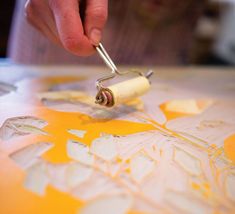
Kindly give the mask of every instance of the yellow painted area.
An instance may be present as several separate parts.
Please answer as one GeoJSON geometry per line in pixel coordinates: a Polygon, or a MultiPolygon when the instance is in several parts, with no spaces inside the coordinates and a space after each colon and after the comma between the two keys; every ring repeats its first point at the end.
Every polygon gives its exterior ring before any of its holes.
{"type": "Polygon", "coordinates": [[[87,130],[87,133],[83,139],[82,142],[88,145],[92,142],[92,140],[100,136],[101,133],[106,133],[118,135],[125,135],[153,129],[152,125],[141,124],[124,121],[111,120],[107,121],[100,121],[92,118],[86,115],[75,113],[58,112],[56,111],[47,109],[40,113],[40,118],[45,119],[50,124],[44,129],[51,135],[46,137],[44,140],[55,143],[55,147],[46,153],[44,157],[52,162],[60,162],[69,161],[66,152],[66,144],[67,140],[72,139],[79,141],[81,140],[67,131],[69,129],[87,130]]]}
{"type": "Polygon", "coordinates": [[[203,188],[203,195],[207,198],[211,197],[213,194],[211,190],[210,184],[206,182],[205,182],[202,184],[203,188]]]}
{"type": "MultiPolygon", "coordinates": [[[[10,141],[12,145],[16,144],[21,147],[38,142],[50,142],[54,144],[54,147],[45,154],[42,158],[54,163],[64,163],[70,161],[70,160],[66,152],[66,142],[70,139],[81,141],[81,139],[69,133],[67,130],[70,129],[86,130],[88,132],[82,140],[83,143],[89,145],[93,139],[98,137],[102,133],[108,133],[118,135],[125,135],[148,130],[155,129],[152,125],[129,122],[125,121],[111,120],[97,120],[86,115],[78,113],[61,112],[50,109],[43,105],[37,96],[38,92],[46,91],[55,84],[62,83],[66,83],[80,80],[82,78],[72,77],[51,77],[47,78],[43,77],[22,82],[18,90],[21,94],[14,94],[10,97],[6,96],[5,105],[9,102],[19,101],[19,106],[14,106],[6,112],[5,117],[15,117],[15,115],[25,115],[34,116],[43,119],[49,123],[44,129],[50,135],[44,136],[37,136],[31,137],[26,136],[22,138],[15,138],[10,141]]],[[[47,189],[45,196],[39,196],[27,190],[23,187],[25,174],[13,161],[9,159],[6,154],[3,159],[1,156],[0,175],[0,198],[1,204],[0,209],[0,213],[32,213],[36,214],[47,213],[55,213],[59,214],[70,213],[76,213],[79,208],[83,206],[83,202],[70,196],[69,194],[63,193],[49,186],[47,189]]],[[[4,113],[1,112],[1,116],[4,117],[4,113]]],[[[133,214],[138,212],[129,212],[133,214]]],[[[0,149],[4,151],[4,147],[0,149]]]]}
{"type": "MultiPolygon", "coordinates": [[[[98,120],[84,114],[71,112],[61,112],[50,109],[43,105],[37,95],[40,92],[47,92],[53,85],[81,80],[84,78],[60,76],[62,77],[46,77],[34,79],[30,79],[21,83],[18,89],[19,93],[13,93],[9,96],[5,96],[4,103],[0,103],[0,105],[12,106],[5,112],[1,112],[0,119],[22,115],[34,116],[45,120],[49,124],[43,129],[50,135],[44,136],[26,136],[22,138],[15,138],[11,140],[10,144],[6,143],[0,146],[0,151],[3,151],[3,156],[0,152],[0,158],[1,162],[0,169],[0,198],[1,204],[0,209],[0,213],[33,213],[37,214],[46,213],[54,213],[58,214],[71,213],[76,213],[84,204],[84,202],[76,198],[71,197],[70,193],[63,193],[50,186],[47,189],[45,196],[39,196],[25,189],[23,185],[24,181],[25,173],[11,160],[7,156],[9,148],[14,148],[15,144],[22,147],[38,142],[50,142],[54,144],[54,147],[44,154],[43,158],[53,163],[65,163],[71,160],[68,156],[66,150],[66,143],[69,139],[78,141],[90,145],[93,139],[99,137],[101,133],[105,133],[117,135],[126,135],[156,129],[160,127],[174,136],[184,139],[178,135],[153,121],[149,120],[150,124],[145,124],[116,120],[98,120]],[[68,129],[86,130],[87,132],[82,139],[68,132],[68,129]],[[6,104],[13,103],[18,103],[14,106],[6,104]]],[[[160,106],[168,121],[170,120],[181,117],[194,115],[191,113],[172,111],[166,103],[160,106]]],[[[235,135],[227,139],[224,144],[224,149],[226,157],[235,162],[235,135]]],[[[191,185],[193,189],[198,191],[207,199],[211,197],[213,193],[209,184],[207,183],[198,184],[193,182],[191,185]]],[[[137,99],[127,103],[136,107],[142,109],[143,104],[137,99]]],[[[197,105],[201,109],[205,109],[206,104],[200,101],[197,105]]],[[[127,214],[141,214],[144,212],[138,212],[133,210],[127,214]]],[[[159,148],[160,156],[163,156],[165,151],[159,148]]],[[[217,149],[215,145],[211,145],[211,149],[217,149]]],[[[192,143],[188,140],[185,140],[186,143],[192,143]]],[[[120,158],[117,162],[123,162],[120,158]]]]}
{"type": "Polygon", "coordinates": [[[224,142],[224,152],[226,157],[234,163],[235,163],[235,134],[227,138],[224,142]]]}
{"type": "Polygon", "coordinates": [[[8,158],[6,157],[3,159],[1,159],[0,172],[1,172],[0,181],[0,198],[1,204],[0,209],[0,213],[39,213],[61,213],[59,214],[68,213],[76,213],[77,207],[82,205],[82,202],[54,189],[50,187],[47,189],[47,193],[45,197],[42,197],[30,192],[23,187],[25,173],[8,158]]]}
{"type": "Polygon", "coordinates": [[[200,185],[194,182],[193,181],[191,185],[194,190],[199,190],[200,189],[200,185]]]}
{"type": "Polygon", "coordinates": [[[192,114],[181,113],[179,112],[169,111],[167,108],[167,103],[163,103],[165,104],[160,105],[160,108],[163,112],[166,117],[167,121],[182,117],[187,116],[191,116],[192,114]]]}
{"type": "Polygon", "coordinates": [[[213,102],[212,100],[203,100],[187,99],[185,100],[172,100],[162,104],[161,106],[160,104],[160,108],[164,113],[168,121],[176,118],[187,116],[191,116],[197,114],[199,114],[206,110],[213,102]]]}
{"type": "Polygon", "coordinates": [[[192,189],[196,191],[199,191],[202,195],[203,196],[207,199],[208,199],[213,196],[213,194],[211,190],[210,184],[206,182],[200,183],[199,184],[194,182],[192,182],[191,185],[192,189]]]}

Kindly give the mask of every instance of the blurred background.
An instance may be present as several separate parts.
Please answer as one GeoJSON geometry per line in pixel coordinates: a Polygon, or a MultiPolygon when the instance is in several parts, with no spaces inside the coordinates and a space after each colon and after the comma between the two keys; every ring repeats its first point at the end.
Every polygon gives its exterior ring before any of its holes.
{"type": "MultiPolygon", "coordinates": [[[[159,6],[159,0],[149,0],[145,1],[133,0],[126,1],[110,1],[110,14],[103,42],[116,62],[122,64],[165,65],[212,65],[233,66],[235,63],[235,0],[180,0],[174,8],[175,0],[163,0],[162,9],[155,9],[156,1],[159,6]]],[[[68,63],[73,64],[79,63],[86,64],[97,64],[101,63],[97,57],[90,57],[86,59],[81,59],[68,53],[52,44],[25,21],[24,14],[24,8],[25,0],[10,0],[1,2],[0,13],[0,54],[1,60],[9,59],[13,62],[23,64],[64,64],[68,63]]]]}

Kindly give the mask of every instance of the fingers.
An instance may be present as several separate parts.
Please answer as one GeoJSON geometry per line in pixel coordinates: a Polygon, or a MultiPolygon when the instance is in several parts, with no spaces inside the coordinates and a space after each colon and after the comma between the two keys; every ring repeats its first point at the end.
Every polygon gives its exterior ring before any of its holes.
{"type": "Polygon", "coordinates": [[[55,22],[53,14],[50,8],[49,9],[48,1],[46,0],[39,0],[43,3],[42,4],[40,11],[39,9],[37,14],[39,18],[40,16],[43,22],[53,33],[57,38],[58,36],[58,40],[59,40],[58,33],[58,31],[57,31],[55,22]]]}
{"type": "Polygon", "coordinates": [[[25,13],[27,21],[35,27],[43,34],[56,44],[61,45],[55,25],[53,18],[51,15],[48,7],[46,7],[43,1],[37,2],[35,4],[35,1],[27,1],[27,2],[25,6],[25,13]],[[40,18],[41,16],[40,11],[44,11],[43,18],[44,19],[40,18]],[[39,9],[42,8],[43,8],[43,10],[39,9]]]}
{"type": "Polygon", "coordinates": [[[65,48],[66,49],[71,52],[75,54],[85,56],[90,55],[94,52],[94,48],[85,34],[83,28],[79,12],[79,8],[78,1],[76,0],[49,0],[49,5],[54,15],[56,25],[59,36],[62,43],[65,48]]]}
{"type": "Polygon", "coordinates": [[[107,20],[108,14],[108,0],[88,0],[85,2],[87,2],[85,14],[85,26],[86,36],[87,34],[89,38],[91,43],[94,45],[98,45],[99,41],[100,42],[102,35],[102,31],[107,20]]]}
{"type": "Polygon", "coordinates": [[[36,28],[45,36],[50,39],[53,43],[60,45],[61,44],[60,41],[57,36],[55,36],[51,30],[45,25],[40,20],[36,20],[32,19],[33,20],[29,20],[29,23],[33,25],[36,28]]]}
{"type": "Polygon", "coordinates": [[[101,39],[103,29],[107,19],[108,12],[108,0],[87,0],[86,3],[85,15],[84,28],[81,20],[78,0],[66,0],[68,1],[60,0],[28,0],[26,6],[26,12],[28,21],[41,31],[45,35],[54,42],[58,44],[62,44],[64,48],[73,53],[79,55],[84,56],[91,55],[95,50],[93,45],[98,45],[101,39]]]}

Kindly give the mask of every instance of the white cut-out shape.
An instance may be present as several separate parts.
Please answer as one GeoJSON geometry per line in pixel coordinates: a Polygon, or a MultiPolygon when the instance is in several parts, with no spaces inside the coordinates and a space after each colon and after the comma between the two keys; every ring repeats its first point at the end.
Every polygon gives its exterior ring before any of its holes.
{"type": "Polygon", "coordinates": [[[187,174],[179,167],[174,165],[172,161],[173,153],[173,146],[169,143],[163,143],[161,146],[159,143],[159,146],[162,151],[158,161],[157,162],[151,175],[146,178],[141,184],[141,188],[145,195],[157,204],[161,206],[162,206],[162,202],[164,197],[164,195],[167,189],[171,189],[183,192],[188,190],[188,174],[187,174]]]}
{"type": "Polygon", "coordinates": [[[36,127],[30,125],[20,124],[15,124],[15,128],[22,133],[35,134],[43,135],[47,135],[48,134],[44,131],[36,127]]]}
{"type": "Polygon", "coordinates": [[[177,132],[180,136],[184,137],[184,138],[189,140],[195,144],[196,144],[200,147],[204,147],[204,148],[208,146],[208,143],[207,142],[202,140],[203,139],[197,138],[197,137],[185,132],[177,132]]]}
{"type": "Polygon", "coordinates": [[[174,155],[173,160],[182,168],[187,172],[191,174],[192,175],[197,176],[201,175],[202,172],[201,165],[200,161],[195,157],[183,150],[175,147],[174,150],[174,155]]]}
{"type": "Polygon", "coordinates": [[[229,198],[235,202],[235,174],[230,173],[227,177],[226,180],[225,184],[226,190],[226,192],[229,198]]]}
{"type": "Polygon", "coordinates": [[[166,122],[166,118],[164,114],[160,108],[159,109],[159,105],[163,102],[164,102],[164,99],[159,98],[159,97],[156,93],[157,88],[155,91],[151,91],[142,97],[142,98],[144,105],[144,113],[148,113],[144,115],[151,118],[147,118],[153,120],[158,123],[162,125],[163,124],[166,122]]]}
{"type": "Polygon", "coordinates": [[[192,114],[199,114],[206,110],[207,108],[213,104],[213,101],[211,100],[202,100],[188,99],[186,100],[174,100],[168,101],[165,105],[165,110],[168,111],[181,113],[192,114]]]}
{"type": "Polygon", "coordinates": [[[11,124],[21,124],[28,125],[39,128],[40,129],[44,128],[48,123],[44,120],[40,119],[36,117],[30,116],[24,116],[20,117],[15,117],[7,119],[6,122],[10,123],[11,124]]]}
{"type": "Polygon", "coordinates": [[[25,182],[24,183],[25,188],[41,196],[45,195],[45,191],[47,186],[49,183],[49,178],[47,172],[47,167],[45,162],[41,161],[32,166],[28,169],[27,169],[25,182]]]}
{"type": "Polygon", "coordinates": [[[89,147],[82,143],[70,140],[67,143],[67,152],[68,156],[72,159],[80,162],[87,165],[92,165],[94,162],[94,158],[92,154],[90,154],[89,149],[89,147]]]}
{"type": "Polygon", "coordinates": [[[159,160],[159,148],[158,150],[157,145],[153,144],[149,144],[151,145],[146,145],[144,148],[144,152],[150,157],[154,160],[157,161],[159,160]]]}
{"type": "Polygon", "coordinates": [[[8,140],[14,137],[23,136],[23,135],[32,134],[47,135],[47,133],[41,129],[47,125],[47,122],[37,118],[29,116],[24,116],[26,117],[20,117],[10,118],[6,120],[0,128],[0,139],[4,140],[8,140]]]}
{"type": "Polygon", "coordinates": [[[47,151],[53,147],[53,144],[51,143],[44,142],[40,142],[38,143],[29,145],[9,155],[10,158],[23,169],[27,169],[28,168],[38,161],[38,158],[47,151]]]}
{"type": "Polygon", "coordinates": [[[63,111],[68,111],[79,112],[87,114],[89,111],[89,116],[96,108],[97,110],[97,105],[95,104],[95,100],[93,96],[91,96],[87,93],[81,92],[83,91],[73,90],[65,90],[63,91],[55,91],[40,93],[38,94],[38,98],[40,99],[48,106],[54,107],[59,110],[59,109],[63,111]],[[68,105],[70,110],[68,110],[62,106],[58,105],[54,106],[54,105],[52,101],[62,101],[66,102],[63,104],[66,104],[71,101],[75,103],[74,104],[68,105]]]}
{"type": "Polygon", "coordinates": [[[71,191],[73,196],[79,199],[85,200],[89,200],[93,199],[102,195],[109,194],[120,194],[124,192],[125,190],[116,182],[108,176],[107,176],[104,174],[94,170],[93,173],[87,181],[86,181],[84,185],[83,183],[79,185],[71,191]]]}
{"type": "MultiPolygon", "coordinates": [[[[184,194],[171,191],[169,191],[165,193],[165,200],[175,208],[177,208],[181,210],[182,211],[178,211],[178,213],[181,213],[183,211],[187,213],[194,214],[205,214],[210,213],[211,210],[210,209],[203,201],[198,201],[198,200],[185,195],[184,194]]],[[[173,210],[177,212],[177,211],[175,209],[173,210]]]]}
{"type": "Polygon", "coordinates": [[[108,171],[108,165],[106,160],[105,162],[105,160],[98,157],[96,157],[95,160],[94,165],[92,166],[94,166],[101,171],[107,173],[108,171]]]}
{"type": "MultiPolygon", "coordinates": [[[[182,173],[182,169],[176,166],[171,164],[171,162],[168,162],[168,165],[166,171],[165,169],[166,174],[165,181],[165,189],[170,189],[174,191],[181,192],[189,191],[188,190],[188,176],[186,173],[182,173]],[[172,175],[174,175],[174,179],[173,180],[172,175]]],[[[159,174],[156,174],[156,178],[158,175],[159,174]]],[[[164,169],[161,170],[164,172],[164,169]]],[[[164,166],[165,165],[161,166],[164,167],[164,166]]],[[[161,173],[163,172],[158,172],[161,173]]],[[[162,182],[164,182],[163,180],[162,182]]]]}
{"type": "Polygon", "coordinates": [[[118,178],[128,191],[134,192],[138,192],[139,191],[139,187],[138,184],[131,179],[130,180],[130,175],[128,173],[124,172],[122,172],[119,176],[118,178]]]}
{"type": "Polygon", "coordinates": [[[69,133],[74,135],[80,138],[83,138],[87,131],[81,130],[69,129],[68,131],[69,133]]]}
{"type": "Polygon", "coordinates": [[[210,128],[223,128],[224,126],[228,126],[230,125],[221,120],[203,120],[203,122],[202,120],[196,128],[200,130],[202,130],[210,128]]]}
{"type": "Polygon", "coordinates": [[[73,163],[59,164],[49,164],[48,167],[48,172],[50,180],[50,184],[57,189],[64,192],[68,192],[70,191],[77,186],[89,179],[92,173],[93,169],[80,163],[76,162],[71,162],[73,163]]]}
{"type": "Polygon", "coordinates": [[[221,102],[217,102],[201,114],[195,116],[178,118],[170,121],[166,124],[167,128],[173,130],[177,132],[186,133],[199,139],[206,141],[209,145],[214,144],[218,147],[223,147],[223,143],[226,138],[235,133],[235,122],[234,124],[235,119],[234,114],[235,116],[235,109],[234,102],[223,103],[221,102]]]}
{"type": "Polygon", "coordinates": [[[128,195],[110,195],[106,196],[100,197],[87,203],[80,211],[81,214],[96,214],[100,213],[105,214],[123,214],[127,213],[130,209],[132,205],[132,198],[128,195]]]}
{"type": "Polygon", "coordinates": [[[55,188],[60,191],[64,192],[68,192],[69,188],[68,190],[66,179],[66,170],[69,163],[67,164],[58,164],[48,163],[48,167],[47,165],[49,178],[50,179],[49,183],[55,188]]]}
{"type": "Polygon", "coordinates": [[[153,103],[152,105],[150,104],[147,106],[146,104],[146,110],[147,114],[151,117],[148,119],[153,120],[160,124],[161,125],[165,123],[166,123],[167,120],[166,117],[162,111],[159,107],[160,106],[155,105],[157,106],[153,106],[153,103]],[[150,105],[152,106],[149,106],[150,105]]]}
{"type": "Polygon", "coordinates": [[[131,158],[134,154],[138,153],[138,152],[146,147],[146,146],[151,145],[153,144],[157,136],[156,135],[157,132],[155,131],[150,131],[146,132],[143,132],[135,134],[128,135],[126,136],[121,136],[115,139],[117,140],[118,155],[122,160],[126,160],[131,158]]]}
{"type": "Polygon", "coordinates": [[[66,181],[68,188],[72,189],[76,187],[78,185],[82,183],[88,179],[91,175],[93,170],[92,169],[92,168],[86,166],[78,163],[71,163],[73,164],[69,164],[66,170],[66,181]]]}
{"type": "Polygon", "coordinates": [[[130,164],[130,169],[131,175],[134,180],[139,183],[141,183],[146,176],[147,176],[153,171],[155,164],[154,160],[153,160],[149,157],[146,155],[142,153],[139,153],[132,158],[131,157],[130,164]]]}
{"type": "Polygon", "coordinates": [[[95,155],[107,161],[110,161],[116,158],[118,153],[117,150],[117,146],[115,137],[111,135],[105,135],[96,139],[92,142],[90,151],[95,155]]]}
{"type": "Polygon", "coordinates": [[[38,93],[38,98],[42,100],[44,99],[51,100],[66,100],[71,101],[71,100],[75,101],[75,100],[90,101],[91,104],[93,100],[94,102],[94,99],[93,99],[85,93],[77,90],[64,90],[62,91],[54,91],[38,93]]]}
{"type": "Polygon", "coordinates": [[[120,170],[123,164],[122,164],[117,161],[112,161],[114,162],[110,162],[108,165],[108,171],[111,176],[115,177],[116,175],[120,170]]]}
{"type": "MultiPolygon", "coordinates": [[[[144,199],[140,197],[142,196],[136,195],[134,195],[133,202],[133,206],[132,204],[131,210],[134,210],[136,213],[141,214],[156,214],[156,209],[157,211],[157,213],[165,213],[163,209],[157,204],[156,205],[153,203],[149,203],[149,201],[147,200],[142,200],[144,199]]],[[[146,198],[146,195],[145,196],[146,198]]]]}

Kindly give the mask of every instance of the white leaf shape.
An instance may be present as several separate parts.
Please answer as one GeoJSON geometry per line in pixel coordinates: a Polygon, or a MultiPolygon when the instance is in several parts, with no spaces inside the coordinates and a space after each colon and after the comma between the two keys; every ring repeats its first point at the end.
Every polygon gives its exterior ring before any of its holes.
{"type": "Polygon", "coordinates": [[[132,204],[132,200],[130,196],[126,195],[115,195],[113,196],[108,196],[100,197],[94,200],[89,202],[81,209],[80,213],[83,214],[96,214],[100,213],[105,214],[123,214],[127,213],[129,209],[130,209],[132,204]]]}
{"type": "Polygon", "coordinates": [[[92,165],[94,162],[94,157],[90,154],[88,146],[82,143],[70,140],[67,143],[67,152],[68,156],[74,160],[78,161],[87,165],[92,165]]]}
{"type": "Polygon", "coordinates": [[[138,153],[137,155],[132,158],[131,157],[130,163],[130,167],[131,175],[135,181],[139,183],[142,182],[143,179],[153,171],[155,164],[155,162],[147,156],[146,155],[142,153],[138,153]]]}
{"type": "Polygon", "coordinates": [[[66,179],[66,171],[68,164],[58,164],[48,163],[47,169],[48,167],[48,173],[50,181],[49,182],[52,186],[58,190],[63,192],[67,192],[68,190],[66,179]]]}
{"type": "Polygon", "coordinates": [[[77,198],[87,201],[87,200],[91,200],[98,197],[102,195],[108,194],[112,194],[112,195],[116,194],[120,194],[126,191],[119,185],[119,184],[109,177],[108,176],[104,176],[104,174],[97,171],[93,170],[93,172],[89,179],[86,181],[85,185],[82,183],[72,190],[72,195],[77,198]]]}
{"type": "Polygon", "coordinates": [[[116,138],[117,141],[118,155],[121,159],[125,160],[129,159],[141,150],[142,150],[147,146],[151,145],[156,141],[160,139],[157,139],[157,131],[148,131],[146,132],[142,132],[125,136],[120,136],[116,138]]]}
{"type": "Polygon", "coordinates": [[[28,168],[38,161],[38,158],[47,151],[53,147],[53,145],[52,143],[42,142],[38,142],[40,143],[33,144],[25,147],[9,155],[10,158],[16,162],[22,169],[26,169],[28,168]]]}
{"type": "Polygon", "coordinates": [[[42,161],[41,161],[31,166],[27,171],[27,173],[24,185],[27,189],[37,194],[42,196],[45,195],[45,191],[47,186],[49,183],[49,179],[48,177],[46,163],[45,163],[42,161]]]}
{"type": "Polygon", "coordinates": [[[77,163],[71,163],[73,164],[69,164],[66,170],[66,182],[69,189],[75,188],[78,185],[82,183],[88,179],[91,175],[93,170],[92,169],[92,168],[84,166],[84,165],[77,163]]]}
{"type": "Polygon", "coordinates": [[[64,90],[62,91],[53,91],[38,93],[38,98],[42,100],[57,100],[76,101],[83,101],[84,103],[91,104],[95,105],[93,97],[92,97],[85,93],[77,90],[64,90]]]}
{"type": "Polygon", "coordinates": [[[48,172],[50,179],[50,184],[54,187],[64,192],[68,192],[85,181],[91,176],[93,169],[77,162],[71,162],[73,163],[59,164],[49,164],[48,167],[48,172]]]}
{"type": "Polygon", "coordinates": [[[235,202],[235,174],[229,174],[226,179],[226,184],[225,182],[226,187],[226,191],[228,195],[229,198],[235,202]]]}
{"type": "Polygon", "coordinates": [[[26,117],[16,117],[7,119],[0,128],[0,139],[4,140],[8,140],[14,137],[16,137],[29,134],[35,134],[44,135],[48,134],[46,132],[41,129],[47,125],[47,124],[45,121],[34,117],[28,116],[24,116],[26,117]]]}
{"type": "Polygon", "coordinates": [[[204,203],[188,196],[184,195],[181,193],[179,193],[171,191],[166,193],[165,196],[166,201],[175,207],[180,209],[181,211],[182,212],[178,211],[178,212],[174,209],[175,214],[176,213],[182,213],[183,210],[185,213],[194,214],[202,214],[211,213],[209,207],[204,203]]]}
{"type": "Polygon", "coordinates": [[[167,102],[166,105],[166,110],[169,111],[181,113],[192,114],[199,114],[206,110],[207,108],[213,104],[213,101],[211,100],[202,100],[188,99],[186,100],[172,100],[167,102]]]}
{"type": "Polygon", "coordinates": [[[174,131],[182,133],[188,133],[186,134],[202,140],[210,144],[215,144],[218,148],[223,146],[223,141],[235,132],[235,122],[234,124],[235,119],[234,114],[235,116],[235,109],[234,102],[217,102],[208,109],[199,115],[195,115],[190,117],[184,117],[175,119],[167,122],[166,127],[174,131]]]}
{"type": "Polygon", "coordinates": [[[69,129],[68,132],[80,138],[83,138],[87,131],[83,130],[81,130],[69,129]]]}
{"type": "Polygon", "coordinates": [[[202,173],[201,164],[199,160],[195,157],[188,153],[180,149],[175,147],[174,152],[174,158],[173,158],[176,163],[187,172],[191,174],[191,175],[198,176],[202,173]]]}
{"type": "Polygon", "coordinates": [[[91,145],[91,153],[92,153],[97,156],[105,160],[110,161],[117,157],[118,152],[117,150],[117,146],[115,137],[111,135],[104,135],[94,140],[91,145]]]}

